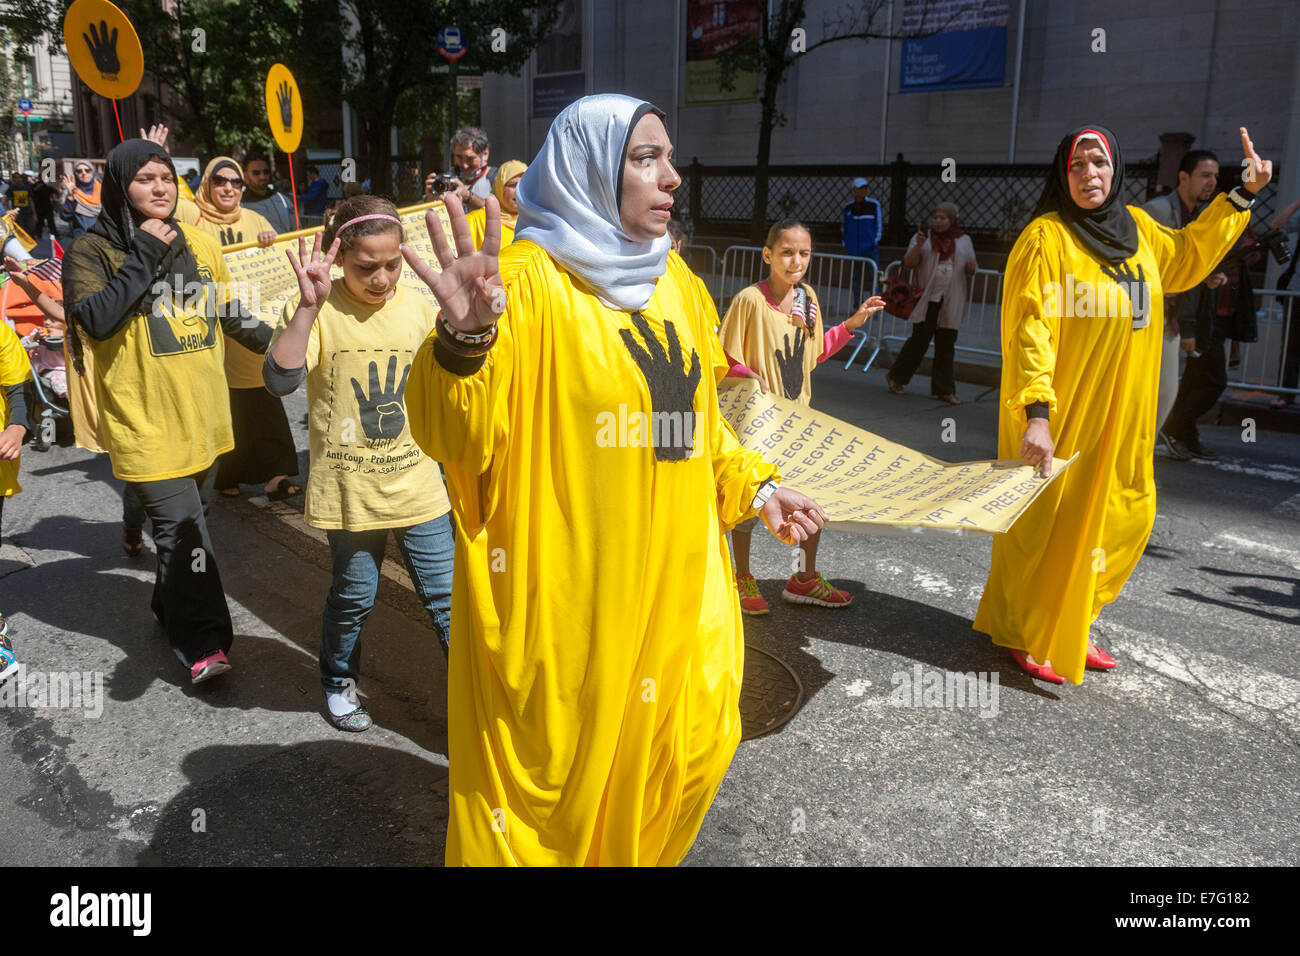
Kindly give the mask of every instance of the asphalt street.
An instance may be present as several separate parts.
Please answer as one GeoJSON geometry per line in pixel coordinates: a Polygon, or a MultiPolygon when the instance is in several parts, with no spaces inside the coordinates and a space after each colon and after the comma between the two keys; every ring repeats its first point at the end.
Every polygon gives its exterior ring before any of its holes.
{"type": "MultiPolygon", "coordinates": [[[[1300,437],[1211,426],[1202,433],[1223,458],[1217,465],[1158,458],[1159,518],[1145,556],[1122,595],[1097,624],[1096,638],[1121,664],[1113,673],[1088,673],[1082,686],[1049,687],[1022,674],[971,622],[985,578],[990,545],[987,537],[824,534],[818,567],[855,596],[852,607],[834,611],[780,603],[791,553],[768,536],[755,535],[755,572],[774,611],[746,621],[746,640],[786,662],[804,686],[803,705],[785,726],[742,744],[686,864],[1297,864],[1300,831],[1300,437]],[[921,693],[956,674],[972,674],[983,696],[975,699],[921,693]]],[[[120,500],[106,458],[65,446],[38,453],[27,447],[22,462],[23,493],[6,503],[0,564],[0,603],[28,672],[102,674],[102,708],[1,706],[0,809],[6,821],[0,864],[440,864],[446,823],[446,664],[399,561],[388,563],[377,607],[366,626],[360,690],[377,726],[361,736],[337,733],[322,718],[316,660],[321,606],[330,580],[323,535],[304,526],[297,508],[252,497],[214,504],[213,534],[237,634],[231,675],[194,689],[149,613],[154,554],[128,560],[120,548],[120,500]]],[[[928,398],[928,379],[917,377],[904,396],[890,395],[878,369],[865,374],[829,362],[814,376],[813,404],[855,424],[949,461],[994,456],[997,397],[962,384],[966,404],[953,408],[928,398]]],[[[286,401],[305,467],[304,397],[300,391],[286,401]]]]}

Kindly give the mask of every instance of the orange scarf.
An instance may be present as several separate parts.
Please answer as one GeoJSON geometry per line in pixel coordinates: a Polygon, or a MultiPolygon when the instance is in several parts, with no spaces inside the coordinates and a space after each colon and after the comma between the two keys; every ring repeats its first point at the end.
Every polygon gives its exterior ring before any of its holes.
{"type": "Polygon", "coordinates": [[[241,217],[243,211],[238,202],[230,212],[222,212],[215,204],[212,193],[211,178],[218,169],[227,166],[232,167],[240,179],[244,178],[240,165],[229,157],[219,156],[214,158],[208,163],[199,186],[194,195],[194,200],[205,219],[224,225],[235,224],[241,217]]]}

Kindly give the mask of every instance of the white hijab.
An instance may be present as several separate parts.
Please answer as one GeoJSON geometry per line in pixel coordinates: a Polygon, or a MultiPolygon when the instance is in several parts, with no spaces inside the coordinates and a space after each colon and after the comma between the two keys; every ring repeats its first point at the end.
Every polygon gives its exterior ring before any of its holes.
{"type": "Polygon", "coordinates": [[[581,98],[562,111],[553,122],[543,146],[518,184],[516,198],[519,211],[515,239],[535,242],[597,293],[598,298],[611,308],[628,312],[644,308],[653,294],[656,279],[664,274],[671,241],[668,234],[648,242],[635,242],[624,233],[619,213],[621,176],[631,130],[647,111],[663,115],[649,103],[619,94],[599,94],[581,98]]]}

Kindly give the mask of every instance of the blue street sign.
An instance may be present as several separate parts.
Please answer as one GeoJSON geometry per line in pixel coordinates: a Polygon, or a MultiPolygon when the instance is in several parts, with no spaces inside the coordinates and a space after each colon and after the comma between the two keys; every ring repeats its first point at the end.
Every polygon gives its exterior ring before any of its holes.
{"type": "Polygon", "coordinates": [[[463,37],[458,26],[444,26],[439,32],[437,45],[439,52],[445,55],[449,54],[453,55],[463,53],[466,47],[463,37]]]}
{"type": "Polygon", "coordinates": [[[18,107],[19,111],[25,114],[31,113],[34,107],[32,101],[28,98],[22,98],[18,100],[18,107]]]}

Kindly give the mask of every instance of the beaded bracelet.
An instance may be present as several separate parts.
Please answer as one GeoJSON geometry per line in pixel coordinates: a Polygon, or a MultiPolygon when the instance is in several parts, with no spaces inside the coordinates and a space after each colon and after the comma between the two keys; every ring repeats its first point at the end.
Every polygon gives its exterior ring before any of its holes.
{"type": "Polygon", "coordinates": [[[455,354],[467,357],[475,357],[486,354],[495,344],[498,332],[496,322],[480,333],[466,333],[458,331],[449,325],[440,313],[437,319],[438,336],[444,347],[455,354]]]}

